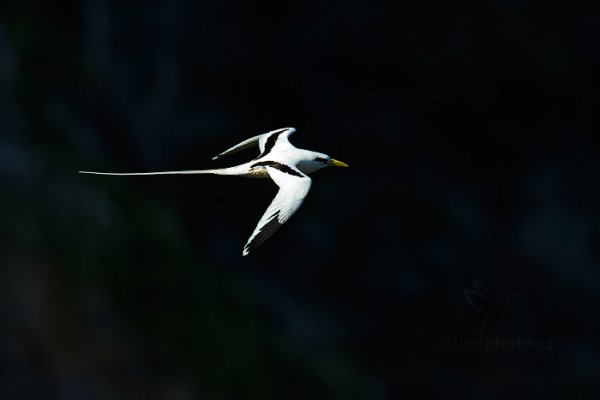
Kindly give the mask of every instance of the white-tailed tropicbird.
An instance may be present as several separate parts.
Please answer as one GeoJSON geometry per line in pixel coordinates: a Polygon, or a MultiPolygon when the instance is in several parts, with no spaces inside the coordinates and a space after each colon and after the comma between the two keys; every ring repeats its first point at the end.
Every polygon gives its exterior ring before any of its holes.
{"type": "Polygon", "coordinates": [[[279,187],[279,191],[265,212],[243,249],[243,256],[247,255],[271,236],[284,223],[296,212],[303,202],[311,186],[311,179],[306,175],[329,166],[348,167],[346,163],[333,159],[326,154],[297,148],[289,142],[289,136],[295,132],[295,128],[290,127],[275,130],[250,138],[213,157],[213,161],[227,155],[259,145],[260,155],[252,161],[234,167],[218,169],[128,173],[113,173],[86,171],[78,171],[81,173],[103,175],[116,175],[121,176],[142,175],[187,174],[201,174],[234,175],[255,178],[271,178],[279,187]]]}

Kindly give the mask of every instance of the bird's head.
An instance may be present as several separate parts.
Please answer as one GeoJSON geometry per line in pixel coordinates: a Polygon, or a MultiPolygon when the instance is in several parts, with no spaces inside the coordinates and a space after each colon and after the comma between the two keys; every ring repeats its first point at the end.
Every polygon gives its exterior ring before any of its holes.
{"type": "Polygon", "coordinates": [[[310,158],[303,163],[303,170],[309,172],[313,172],[330,166],[339,167],[349,167],[346,163],[336,160],[323,153],[313,153],[310,158]]]}

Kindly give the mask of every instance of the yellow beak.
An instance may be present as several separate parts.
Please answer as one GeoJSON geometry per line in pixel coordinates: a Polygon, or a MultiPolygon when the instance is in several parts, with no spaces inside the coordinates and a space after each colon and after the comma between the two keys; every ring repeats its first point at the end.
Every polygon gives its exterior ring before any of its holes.
{"type": "Polygon", "coordinates": [[[332,166],[341,167],[348,167],[350,166],[345,163],[334,159],[331,159],[330,163],[332,166]]]}

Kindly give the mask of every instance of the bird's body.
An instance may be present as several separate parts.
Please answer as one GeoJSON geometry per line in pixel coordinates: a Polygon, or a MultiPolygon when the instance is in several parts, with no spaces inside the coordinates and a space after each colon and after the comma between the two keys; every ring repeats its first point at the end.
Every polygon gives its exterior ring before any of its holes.
{"type": "Polygon", "coordinates": [[[109,173],[86,171],[79,171],[80,173],[127,176],[134,175],[194,174],[231,175],[265,179],[270,178],[280,187],[279,191],[258,224],[244,248],[243,255],[247,254],[266,240],[297,211],[311,187],[312,180],[306,175],[328,166],[348,167],[345,163],[333,159],[322,153],[295,148],[289,141],[289,136],[295,132],[295,128],[282,128],[246,140],[234,146],[213,158],[215,160],[223,156],[258,146],[261,154],[252,161],[233,167],[218,169],[152,172],[136,173],[109,173]]]}

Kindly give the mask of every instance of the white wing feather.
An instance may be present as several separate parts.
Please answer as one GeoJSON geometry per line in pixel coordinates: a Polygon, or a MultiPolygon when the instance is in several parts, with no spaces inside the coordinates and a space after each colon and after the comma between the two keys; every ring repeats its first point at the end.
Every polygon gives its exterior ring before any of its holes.
{"type": "Polygon", "coordinates": [[[261,154],[265,152],[265,148],[269,139],[272,135],[277,134],[276,140],[273,144],[281,142],[282,138],[285,142],[289,143],[288,139],[289,135],[290,135],[296,131],[295,128],[281,128],[253,137],[242,142],[228,149],[214,157],[211,159],[215,160],[227,155],[228,155],[257,146],[258,145],[261,154]]]}
{"type": "Polygon", "coordinates": [[[267,166],[266,169],[270,176],[280,189],[262,217],[249,239],[244,248],[243,255],[248,255],[250,251],[256,248],[266,240],[299,209],[311,187],[312,182],[310,178],[295,168],[292,168],[299,176],[289,174],[272,167],[267,166]]]}
{"type": "Polygon", "coordinates": [[[212,160],[215,160],[226,155],[232,154],[252,147],[259,145],[260,140],[263,135],[258,135],[242,142],[228,149],[223,152],[212,158],[212,160]]]}

